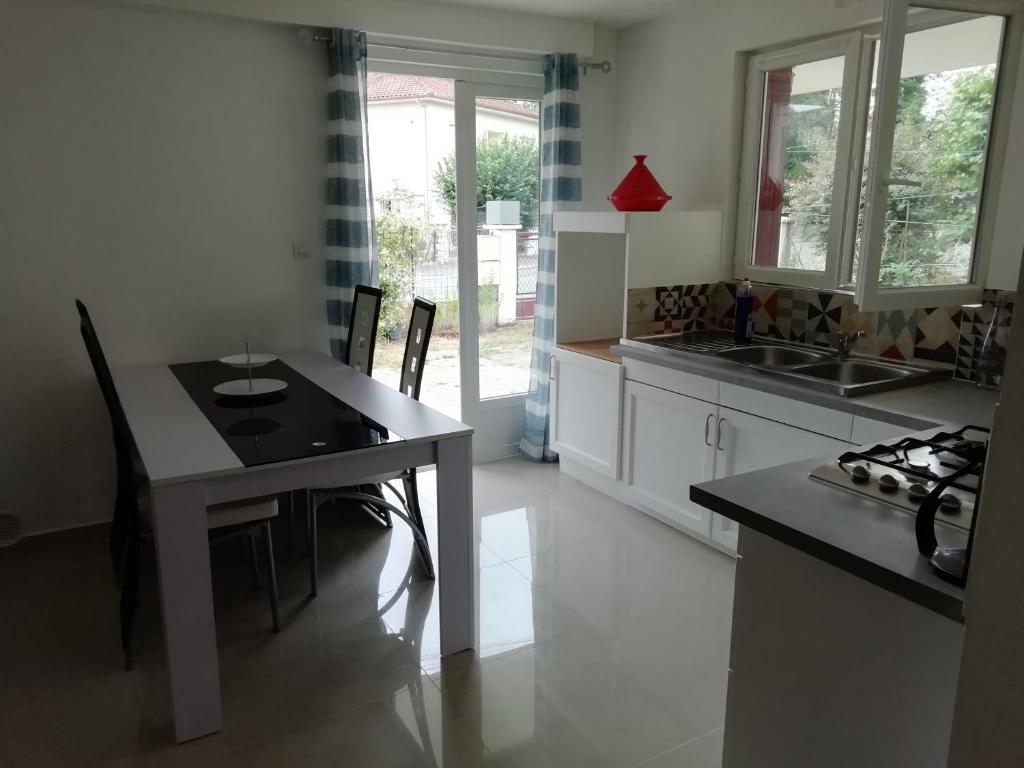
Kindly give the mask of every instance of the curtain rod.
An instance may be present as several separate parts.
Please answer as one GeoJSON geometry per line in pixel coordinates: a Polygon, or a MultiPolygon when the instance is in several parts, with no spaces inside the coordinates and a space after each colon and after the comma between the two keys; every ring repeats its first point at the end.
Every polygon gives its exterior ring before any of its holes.
{"type": "MultiPolygon", "coordinates": [[[[594,68],[604,74],[610,73],[612,66],[608,59],[601,60],[592,59],[579,61],[579,64],[584,75],[594,68]]],[[[301,38],[309,42],[321,42],[330,43],[332,39],[331,35],[318,31],[314,31],[307,29],[302,29],[299,33],[301,38]]],[[[437,53],[437,49],[422,48],[406,45],[398,45],[391,43],[369,43],[382,47],[431,53],[437,53]]],[[[467,55],[487,55],[482,53],[471,53],[467,55]]],[[[513,57],[500,57],[504,58],[515,58],[513,57]]]]}

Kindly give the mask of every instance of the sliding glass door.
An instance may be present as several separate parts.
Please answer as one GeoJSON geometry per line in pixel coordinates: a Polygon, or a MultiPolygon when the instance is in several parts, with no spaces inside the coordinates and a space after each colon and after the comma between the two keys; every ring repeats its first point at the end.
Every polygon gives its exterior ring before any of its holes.
{"type": "Polygon", "coordinates": [[[455,81],[456,181],[459,265],[461,419],[475,428],[474,458],[484,460],[515,454],[521,436],[525,398],[529,385],[538,253],[538,219],[540,180],[540,89],[455,81]]]}
{"type": "Polygon", "coordinates": [[[385,297],[373,376],[397,387],[411,300],[417,295],[437,303],[437,314],[424,372],[421,401],[475,428],[474,447],[477,460],[515,454],[520,439],[530,370],[538,248],[539,150],[541,85],[490,85],[409,73],[376,71],[368,75],[369,144],[381,286],[385,297]]]}

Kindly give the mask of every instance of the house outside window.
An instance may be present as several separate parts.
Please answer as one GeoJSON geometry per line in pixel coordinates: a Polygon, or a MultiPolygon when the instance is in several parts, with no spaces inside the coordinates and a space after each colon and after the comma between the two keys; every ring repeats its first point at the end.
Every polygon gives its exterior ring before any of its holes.
{"type": "Polygon", "coordinates": [[[735,243],[735,277],[810,288],[854,291],[862,310],[963,303],[978,300],[985,279],[993,208],[984,192],[997,188],[1021,37],[1021,16],[1012,16],[1012,4],[984,3],[973,13],[912,7],[906,0],[888,0],[882,25],[749,56],[735,243]]]}

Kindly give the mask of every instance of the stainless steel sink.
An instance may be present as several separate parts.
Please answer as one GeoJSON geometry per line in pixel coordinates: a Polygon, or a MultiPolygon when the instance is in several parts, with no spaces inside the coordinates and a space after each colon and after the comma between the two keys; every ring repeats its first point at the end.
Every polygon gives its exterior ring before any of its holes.
{"type": "Polygon", "coordinates": [[[822,348],[813,348],[758,338],[757,343],[745,346],[736,346],[731,332],[708,330],[660,336],[642,337],[632,342],[666,348],[672,351],[711,357],[741,365],[794,384],[847,397],[920,384],[949,377],[948,371],[866,358],[855,355],[839,361],[834,351],[822,348]]]}
{"type": "Polygon", "coordinates": [[[942,372],[913,366],[871,362],[858,360],[833,361],[793,366],[785,372],[789,375],[804,379],[808,384],[844,395],[852,395],[884,390],[921,383],[942,377],[942,372]]]}
{"type": "Polygon", "coordinates": [[[818,363],[826,360],[830,357],[829,353],[772,345],[752,345],[735,347],[717,352],[717,356],[731,361],[759,367],[772,368],[788,367],[811,363],[818,363]]]}

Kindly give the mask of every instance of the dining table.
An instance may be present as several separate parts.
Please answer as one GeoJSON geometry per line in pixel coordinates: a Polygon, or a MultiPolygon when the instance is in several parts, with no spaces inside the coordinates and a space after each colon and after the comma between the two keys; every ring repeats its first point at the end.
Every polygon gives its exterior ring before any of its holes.
{"type": "Polygon", "coordinates": [[[440,645],[443,656],[477,647],[478,592],[476,583],[479,531],[472,509],[472,428],[453,419],[340,362],[321,351],[301,350],[278,354],[277,360],[252,374],[286,382],[286,389],[255,399],[217,396],[212,386],[247,374],[213,361],[114,367],[113,379],[148,482],[165,646],[176,741],[185,742],[221,730],[224,725],[207,529],[207,506],[307,489],[348,486],[366,478],[417,467],[436,466],[438,538],[435,557],[439,596],[440,645]]]}

